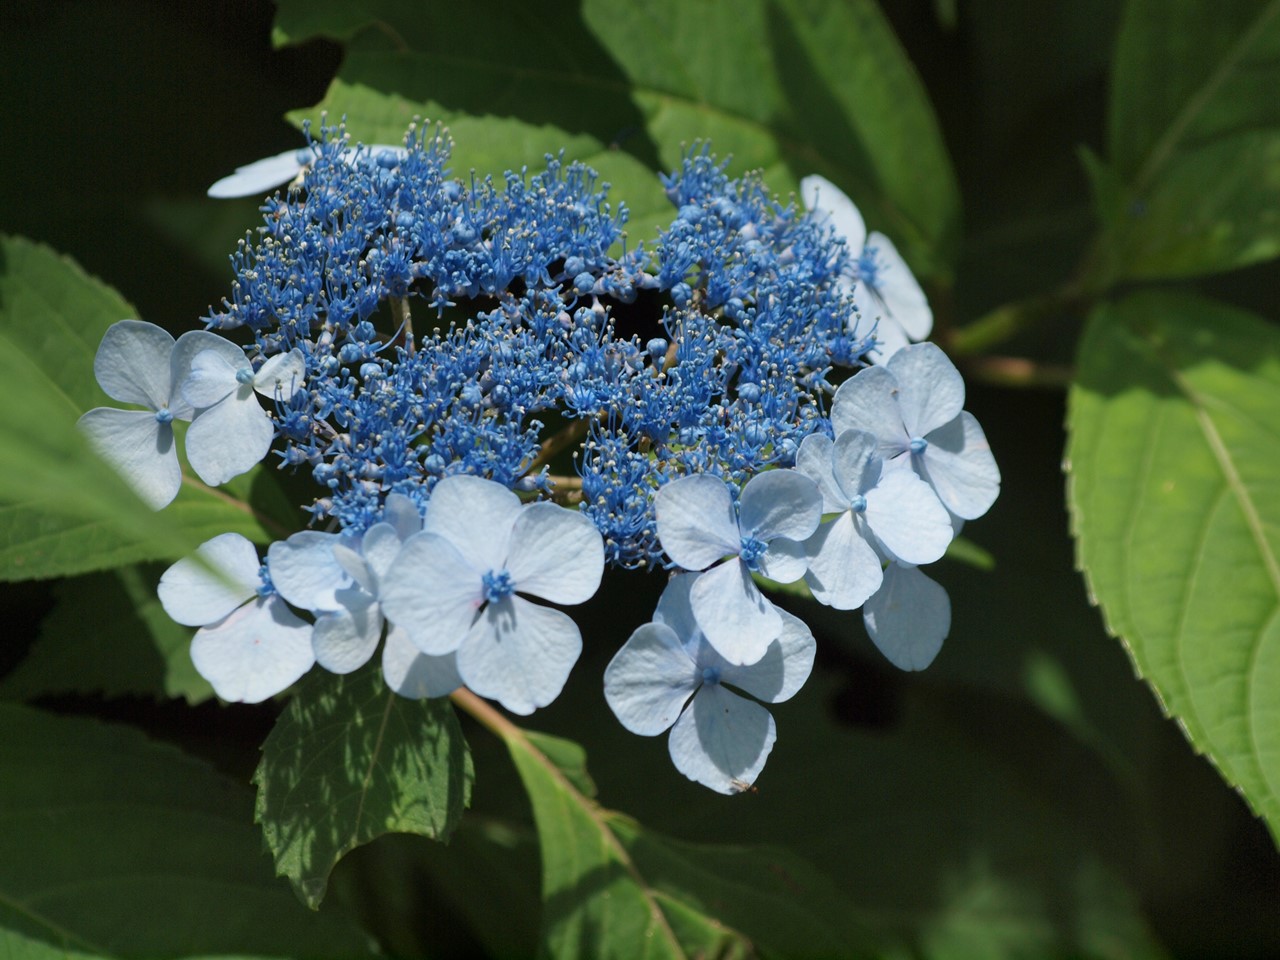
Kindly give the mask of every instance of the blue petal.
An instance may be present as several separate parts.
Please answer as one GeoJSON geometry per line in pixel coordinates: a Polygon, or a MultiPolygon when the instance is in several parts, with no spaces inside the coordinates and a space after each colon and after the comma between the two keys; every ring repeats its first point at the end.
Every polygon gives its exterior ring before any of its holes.
{"type": "Polygon", "coordinates": [[[445,696],[463,685],[457,670],[455,653],[432,657],[421,653],[405,631],[393,627],[388,630],[382,658],[383,674],[389,688],[405,698],[421,699],[445,696]]]}
{"type": "Polygon", "coordinates": [[[690,601],[697,623],[708,640],[725,659],[734,664],[754,663],[763,656],[770,642],[780,635],[782,625],[781,618],[773,604],[760,593],[746,567],[740,560],[732,559],[703,573],[691,586],[690,601]]]}
{"type": "Polygon", "coordinates": [[[667,729],[675,722],[688,699],[701,683],[695,664],[677,634],[667,624],[647,623],[636,629],[626,643],[613,657],[604,674],[605,699],[625,729],[640,735],[653,736],[667,729]]]}
{"type": "Polygon", "coordinates": [[[482,574],[471,567],[447,539],[424,531],[408,539],[381,581],[379,597],[385,617],[407,632],[420,651],[434,657],[458,650],[474,623],[484,602],[482,574]]]}
{"type": "Polygon", "coordinates": [[[986,513],[999,494],[1000,473],[981,427],[971,414],[963,411],[955,420],[927,435],[929,445],[921,459],[921,471],[948,510],[963,519],[975,519],[986,513]]]}
{"type": "Polygon", "coordinates": [[[851,256],[856,259],[863,249],[867,234],[864,220],[857,207],[846,194],[828,180],[818,175],[809,175],[800,180],[800,193],[807,209],[816,213],[818,221],[828,223],[838,236],[845,240],[851,256]]]}
{"type": "Polygon", "coordinates": [[[191,658],[198,672],[211,683],[218,696],[230,702],[258,703],[284,690],[309,670],[315,662],[310,638],[312,627],[292,613],[279,597],[257,598],[218,623],[197,631],[191,645],[191,658]]]}
{"type": "Polygon", "coordinates": [[[456,475],[444,478],[435,485],[427,509],[422,531],[440,536],[447,540],[479,576],[491,570],[505,568],[512,529],[521,511],[521,503],[514,493],[497,482],[467,475],[456,475]]]}
{"type": "Polygon", "coordinates": [[[306,364],[302,352],[295,348],[287,353],[274,355],[265,361],[254,377],[254,387],[255,391],[269,398],[287,401],[305,384],[306,364]]]}
{"type": "Polygon", "coordinates": [[[208,188],[207,196],[218,199],[260,196],[274,188],[292,181],[305,166],[298,161],[299,150],[293,149],[237,168],[234,173],[217,181],[208,188]]]}
{"type": "Polygon", "coordinates": [[[815,482],[800,472],[786,469],[764,471],[749,480],[742,490],[739,507],[739,523],[742,530],[764,541],[770,541],[778,537],[801,541],[810,536],[818,525],[822,511],[822,495],[815,482]]]}
{"type": "Polygon", "coordinates": [[[467,686],[478,695],[496,700],[513,713],[526,715],[554,701],[561,691],[582,649],[581,636],[574,621],[563,612],[534,604],[514,595],[488,605],[457,652],[457,670],[467,686]]]}
{"type": "Polygon", "coordinates": [[[902,349],[893,356],[887,367],[901,388],[898,398],[901,417],[906,430],[911,437],[921,437],[953,420],[960,413],[964,403],[965,389],[963,379],[945,353],[933,343],[920,343],[902,349]]]}
{"type": "Polygon", "coordinates": [[[275,431],[269,416],[261,407],[251,391],[242,399],[238,390],[213,406],[202,411],[196,416],[187,432],[185,442],[188,462],[205,483],[216,486],[244,473],[260,462],[268,453],[275,431]]]}
{"type": "Polygon", "coordinates": [[[877,486],[866,494],[865,523],[888,552],[905,563],[914,565],[935,562],[944,554],[953,537],[953,530],[950,515],[932,488],[911,470],[895,469],[885,473],[877,486]]]}
{"type": "Polygon", "coordinates": [[[890,662],[904,670],[921,670],[929,666],[939,651],[949,631],[951,616],[950,601],[945,589],[915,568],[892,564],[886,570],[882,587],[864,606],[864,622],[871,639],[890,662]]]}
{"type": "Polygon", "coordinates": [[[798,692],[810,675],[816,655],[816,641],[805,623],[785,611],[779,610],[783,623],[781,636],[771,643],[763,658],[755,664],[740,666],[726,664],[720,668],[720,681],[737,687],[761,700],[774,703],[785,701],[798,692]]]}
{"type": "Polygon", "coordinates": [[[225,360],[229,366],[236,370],[248,367],[249,363],[242,348],[219,335],[203,330],[194,330],[182,334],[176,341],[170,359],[170,374],[173,386],[173,394],[179,398],[188,411],[184,419],[190,419],[198,405],[189,402],[182,396],[190,376],[195,357],[206,351],[211,351],[225,360]]]}
{"type": "Polygon", "coordinates": [[[687,777],[718,792],[729,795],[740,792],[750,786],[761,772],[776,739],[776,728],[772,717],[763,706],[738,696],[718,685],[702,687],[672,729],[669,741],[669,752],[675,767],[687,777]]]}
{"type": "Polygon", "coordinates": [[[822,525],[806,545],[809,556],[809,571],[804,578],[816,600],[836,609],[847,610],[856,609],[881,587],[882,565],[872,546],[868,543],[852,513],[847,511],[837,518],[822,525]]]}
{"type": "Polygon", "coordinates": [[[370,595],[353,586],[338,593],[344,607],[336,611],[323,613],[317,616],[312,636],[313,649],[317,663],[325,669],[336,674],[350,673],[367,663],[375,651],[382,632],[383,618],[378,605],[370,595]]]}
{"type": "Polygon", "coordinates": [[[171,395],[170,358],[175,340],[168,332],[153,324],[136,320],[124,320],[113,324],[104,334],[96,353],[94,363],[95,376],[106,394],[117,401],[142,405],[154,411],[169,406],[171,395]]]}
{"type": "Polygon", "coordinates": [[[97,454],[114,468],[144,502],[157,511],[172,502],[180,490],[182,478],[171,424],[160,424],[150,412],[100,407],[89,411],[80,418],[77,425],[97,454]]]}
{"type": "Polygon", "coordinates": [[[839,434],[832,449],[833,472],[847,498],[841,509],[847,508],[855,495],[865,494],[878,482],[884,465],[878,453],[878,442],[875,436],[864,431],[850,430],[839,434]]]}
{"type": "Polygon", "coordinates": [[[604,545],[600,532],[585,515],[551,503],[543,502],[528,505],[521,510],[512,530],[506,567],[519,592],[534,595],[558,604],[576,604],[584,602],[595,594],[604,572],[604,545]]]}
{"type": "Polygon", "coordinates": [[[789,583],[799,580],[805,575],[808,564],[808,555],[804,542],[789,539],[785,537],[776,537],[771,540],[767,549],[759,560],[759,572],[767,578],[780,583],[789,583]]]}
{"type": "MultiPolygon", "coordinates": [[[[875,248],[877,264],[877,290],[886,315],[911,341],[921,341],[930,335],[933,323],[933,315],[923,290],[891,240],[880,232],[873,232],[868,238],[866,246],[875,248]]],[[[888,356],[897,351],[890,350],[888,356]]]]}
{"type": "Polygon", "coordinates": [[[301,531],[292,535],[287,540],[274,542],[268,550],[268,568],[273,585],[283,598],[292,605],[308,611],[328,611],[340,609],[343,605],[337,597],[337,592],[352,585],[353,579],[334,555],[334,547],[345,542],[341,536],[317,531],[301,531]]]}
{"type": "Polygon", "coordinates": [[[239,388],[240,384],[236,377],[238,370],[250,368],[247,360],[241,353],[234,363],[219,351],[205,349],[192,357],[190,367],[181,386],[181,393],[186,402],[196,409],[211,407],[239,388]]]}
{"type": "Polygon", "coordinates": [[[422,518],[414,501],[403,494],[393,493],[387,496],[384,506],[383,521],[392,525],[395,529],[400,540],[405,540],[422,529],[422,518]]]}
{"type": "Polygon", "coordinates": [[[865,367],[838,388],[832,405],[831,418],[833,432],[838,436],[849,430],[861,430],[876,436],[880,445],[880,455],[887,461],[908,447],[910,438],[904,425],[898,403],[899,384],[886,367],[865,367]]]}
{"type": "Polygon", "coordinates": [[[824,513],[833,513],[848,509],[850,500],[833,473],[833,441],[823,434],[814,433],[807,436],[803,439],[797,452],[795,469],[811,479],[817,484],[822,495],[822,509],[824,513]]]}
{"type": "Polygon", "coordinates": [[[659,488],[653,499],[657,525],[657,534],[664,550],[675,563],[688,570],[701,570],[723,557],[739,553],[741,539],[730,493],[724,482],[716,477],[700,474],[677,479],[659,488]]]}
{"type": "Polygon", "coordinates": [[[166,613],[177,623],[192,626],[203,626],[220,620],[255,594],[259,581],[260,562],[255,546],[240,534],[227,533],[215,537],[198,547],[194,556],[181,559],[169,567],[161,577],[157,593],[166,613]]]}

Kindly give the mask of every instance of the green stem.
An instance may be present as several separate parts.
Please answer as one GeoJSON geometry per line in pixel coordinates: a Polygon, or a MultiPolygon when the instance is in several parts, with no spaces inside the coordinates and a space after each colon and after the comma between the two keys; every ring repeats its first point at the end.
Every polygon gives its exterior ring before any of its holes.
{"type": "Polygon", "coordinates": [[[1066,311],[1078,305],[1080,297],[1078,290],[1072,285],[1051,293],[1004,305],[967,325],[952,330],[946,347],[953,356],[961,356],[984,352],[990,347],[1012,337],[1023,330],[1066,311]]]}

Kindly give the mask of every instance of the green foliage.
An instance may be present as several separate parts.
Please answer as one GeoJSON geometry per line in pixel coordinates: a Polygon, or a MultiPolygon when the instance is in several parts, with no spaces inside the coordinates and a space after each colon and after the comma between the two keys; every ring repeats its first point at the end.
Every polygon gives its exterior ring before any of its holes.
{"type": "Polygon", "coordinates": [[[1197,0],[1132,0],[1126,7],[1116,52],[1109,119],[1111,174],[1124,190],[1106,190],[1095,171],[1099,206],[1107,231],[1102,269],[1116,277],[1177,277],[1230,269],[1280,255],[1280,102],[1274,94],[1280,86],[1280,1],[1232,0],[1210,3],[1197,0]]]}
{"type": "Polygon", "coordinates": [[[269,956],[353,957],[369,954],[367,938],[341,914],[308,914],[271,875],[250,819],[251,799],[247,791],[170,746],[152,743],[135,731],[88,720],[56,717],[19,706],[0,705],[0,834],[0,941],[19,957],[43,958],[53,950],[114,957],[181,957],[238,953],[269,956]]]}
{"type": "Polygon", "coordinates": [[[162,569],[156,566],[131,566],[61,581],[54,588],[56,606],[43,623],[35,644],[16,670],[0,681],[0,698],[27,699],[54,694],[96,693],[109,697],[132,694],[156,697],[182,697],[194,705],[213,696],[212,688],[195,670],[188,652],[192,631],[168,618],[155,593],[162,569]]]}
{"type": "MultiPolygon", "coordinates": [[[[138,561],[179,557],[217,533],[236,531],[261,542],[272,539],[267,519],[228,491],[214,491],[190,479],[162,518],[146,507],[105,463],[93,456],[74,424],[80,413],[107,400],[93,376],[93,360],[101,335],[111,324],[134,313],[115,292],[47,248],[19,238],[0,239],[0,402],[24,415],[10,419],[4,444],[0,444],[0,579],[11,580],[72,575],[138,561]]],[[[253,494],[278,515],[282,509],[272,478],[260,467],[228,490],[253,494]]]]}
{"type": "Polygon", "coordinates": [[[1206,752],[1280,837],[1280,564],[1280,490],[1275,482],[1280,453],[1280,333],[1248,313],[1186,296],[1147,294],[1094,310],[1080,348],[1080,370],[1071,394],[1069,425],[1070,504],[1082,568],[1113,632],[1124,641],[1135,662],[1198,749],[1206,752]]]}
{"type": "Polygon", "coordinates": [[[264,745],[262,759],[254,778],[258,786],[256,813],[280,874],[289,878],[300,898],[314,909],[323,899],[332,867],[350,850],[388,832],[412,833],[447,841],[469,801],[474,774],[469,753],[451,706],[442,700],[414,701],[399,697],[385,687],[377,663],[349,676],[336,676],[317,670],[303,680],[264,745]]]}

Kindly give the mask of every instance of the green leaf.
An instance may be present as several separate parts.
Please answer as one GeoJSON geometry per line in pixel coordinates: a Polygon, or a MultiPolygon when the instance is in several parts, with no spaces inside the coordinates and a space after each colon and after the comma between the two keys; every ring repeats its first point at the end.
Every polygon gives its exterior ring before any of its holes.
{"type": "Polygon", "coordinates": [[[874,1],[835,4],[796,0],[689,6],[676,0],[589,0],[578,19],[560,5],[514,9],[498,2],[439,7],[424,16],[419,5],[400,0],[364,4],[367,25],[359,30],[347,5],[282,0],[279,16],[281,34],[294,41],[318,34],[350,39],[339,78],[319,106],[335,118],[345,112],[352,129],[365,140],[399,138],[414,113],[449,124],[458,142],[455,167],[493,172],[539,162],[543,153],[560,149],[597,167],[635,213],[635,239],[670,215],[652,171],[676,166],[689,144],[709,139],[719,155],[733,154],[737,169],[764,167],[778,190],[792,189],[807,173],[820,172],[845,188],[862,205],[872,226],[890,232],[920,272],[944,274],[955,248],[959,208],[957,188],[934,116],[918,79],[874,1]],[[476,36],[476,20],[485,22],[484,36],[476,36]]]}
{"type": "Polygon", "coordinates": [[[1280,86],[1280,0],[1129,0],[1121,27],[1111,88],[1110,147],[1115,176],[1127,186],[1127,203],[1118,211],[1112,203],[1101,205],[1120,277],[1179,277],[1234,268],[1280,255],[1280,100],[1274,93],[1280,86]]]}
{"type": "Polygon", "coordinates": [[[1080,347],[1077,382],[1070,394],[1068,462],[1070,466],[1069,500],[1080,564],[1111,631],[1123,640],[1136,665],[1198,750],[1205,752],[1280,838],[1280,593],[1280,488],[1275,481],[1280,447],[1280,333],[1258,317],[1201,299],[1151,294],[1095,309],[1080,347]]]}
{"type": "Polygon", "coordinates": [[[492,725],[506,743],[532,804],[542,855],[545,946],[552,957],[632,957],[643,943],[646,957],[755,956],[756,946],[790,956],[798,951],[829,957],[864,955],[869,941],[851,904],[831,892],[832,883],[798,857],[785,851],[762,848],[718,848],[663,839],[624,815],[603,809],[577,785],[585,770],[581,748],[574,750],[570,777],[557,762],[564,754],[565,740],[523,732],[499,717],[492,725]],[[552,756],[541,751],[539,744],[555,743],[552,756]]]}
{"type": "Polygon", "coordinates": [[[317,670],[301,682],[263,747],[263,757],[253,779],[258,786],[256,813],[280,874],[289,878],[300,898],[315,909],[325,895],[331,869],[345,853],[388,832],[412,833],[447,841],[469,801],[474,774],[470,755],[451,705],[443,700],[408,700],[386,689],[377,663],[344,677],[317,670]]]}
{"type": "Polygon", "coordinates": [[[193,630],[175,623],[164,611],[155,593],[163,567],[134,565],[63,581],[54,586],[55,608],[45,620],[30,652],[13,672],[0,681],[0,699],[27,699],[54,694],[91,693],[112,697],[130,694],[173,698],[182,697],[194,705],[213,696],[212,686],[196,672],[188,651],[193,630]]]}
{"type": "Polygon", "coordinates": [[[276,522],[290,512],[271,473],[259,467],[222,490],[213,490],[189,478],[175,502],[160,515],[148,509],[106,463],[91,452],[74,423],[87,408],[109,401],[97,386],[92,363],[101,335],[110,325],[134,312],[114,291],[84,273],[72,261],[30,241],[0,236],[0,402],[14,413],[0,450],[0,580],[56,577],[92,571],[143,560],[181,557],[207,538],[232,530],[264,543],[290,528],[276,522]]]}
{"type": "Polygon", "coordinates": [[[0,705],[0,932],[0,944],[17,937],[73,952],[124,957],[171,957],[242,953],[278,956],[347,957],[369,955],[367,937],[339,914],[310,915],[271,874],[250,819],[251,801],[248,791],[171,747],[150,742],[137,731],[82,719],[60,718],[18,706],[0,705]]]}

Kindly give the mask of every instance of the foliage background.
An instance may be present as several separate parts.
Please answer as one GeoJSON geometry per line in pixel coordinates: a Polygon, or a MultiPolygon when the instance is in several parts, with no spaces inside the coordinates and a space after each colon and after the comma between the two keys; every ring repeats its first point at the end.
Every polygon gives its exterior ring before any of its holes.
{"type": "MultiPolygon", "coordinates": [[[[954,631],[933,667],[919,676],[894,672],[847,617],[813,621],[820,640],[819,670],[797,700],[776,711],[781,735],[757,794],[726,800],[686,782],[670,768],[663,741],[638,741],[611,721],[599,691],[603,665],[657,599],[656,578],[613,577],[579,619],[589,644],[563,698],[532,721],[537,728],[582,743],[601,802],[645,825],[630,849],[672,901],[691,901],[731,929],[749,929],[761,952],[914,956],[1270,956],[1280,952],[1280,858],[1265,827],[1169,719],[1090,603],[1075,561],[1063,495],[1063,389],[990,384],[1010,371],[971,363],[969,407],[984,425],[1006,479],[995,509],[966,533],[996,560],[992,571],[948,561],[937,572],[954,600],[954,631]]],[[[582,890],[539,904],[539,856],[529,803],[502,741],[466,721],[477,776],[470,810],[447,847],[418,837],[386,836],[341,861],[320,914],[309,915],[260,853],[248,782],[282,705],[225,708],[202,698],[197,677],[179,675],[183,637],[148,645],[156,615],[104,606],[123,594],[143,598],[158,570],[3,585],[7,636],[1,644],[0,865],[0,941],[14,957],[51,957],[58,948],[98,955],[351,955],[370,933],[387,952],[409,956],[530,956],[548,916],[571,916],[582,890]],[[205,912],[234,911],[237,933],[202,931],[191,912],[207,882],[225,883],[216,850],[239,885],[205,912]],[[64,872],[75,893],[31,905],[42,878],[11,866],[17,861],[64,872]],[[39,637],[61,632],[83,639],[80,658],[38,661],[39,637]],[[135,888],[112,880],[126,868],[172,874],[168,882],[135,888]],[[63,918],[61,944],[25,921],[38,912],[63,918]],[[128,727],[184,752],[148,745],[128,727]],[[95,813],[57,821],[67,807],[95,813]],[[176,819],[159,830],[154,811],[176,819]]],[[[182,331],[222,297],[229,276],[225,256],[257,217],[253,202],[209,202],[204,187],[239,164],[298,144],[285,113],[320,102],[344,59],[340,43],[322,38],[274,49],[271,6],[263,2],[16,2],[0,13],[0,100],[8,170],[0,185],[0,231],[49,244],[116,288],[142,318],[182,331]]],[[[933,103],[963,201],[963,219],[937,245],[955,252],[954,285],[932,288],[942,330],[1061,286],[1099,229],[1080,149],[1108,158],[1109,79],[1122,5],[1104,0],[1026,4],[984,0],[884,0],[883,10],[933,103]]],[[[1277,265],[1264,262],[1170,286],[1163,295],[1185,305],[1200,295],[1276,320],[1277,265]]],[[[1034,359],[1047,380],[1072,363],[1085,318],[1066,305],[998,350],[1034,359]]],[[[819,123],[825,106],[799,81],[785,91],[794,123],[819,123]]],[[[512,43],[511,22],[472,27],[474,48],[512,43]]],[[[624,132],[631,117],[579,116],[583,129],[624,132]]],[[[747,58],[764,37],[710,33],[701,42],[737,44],[747,58]]],[[[659,142],[644,161],[667,160],[679,144],[659,142]]],[[[573,18],[569,49],[585,40],[573,18]]],[[[1134,106],[1134,124],[1157,107],[1134,106]]]]}

